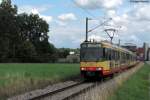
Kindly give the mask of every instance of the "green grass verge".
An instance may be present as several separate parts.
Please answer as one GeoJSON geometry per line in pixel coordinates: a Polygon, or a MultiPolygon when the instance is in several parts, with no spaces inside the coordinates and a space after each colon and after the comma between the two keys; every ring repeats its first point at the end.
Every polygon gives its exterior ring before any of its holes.
{"type": "Polygon", "coordinates": [[[150,100],[149,95],[149,89],[150,85],[149,87],[150,81],[150,65],[146,64],[139,70],[141,71],[139,71],[131,77],[125,82],[124,83],[117,91],[118,92],[114,93],[114,95],[110,97],[110,100],[150,100]]]}
{"type": "Polygon", "coordinates": [[[79,64],[0,64],[0,97],[6,97],[19,93],[26,91],[28,91],[36,88],[43,87],[49,84],[64,80],[68,78],[73,77],[79,75],[80,71],[79,70],[79,64]]]}

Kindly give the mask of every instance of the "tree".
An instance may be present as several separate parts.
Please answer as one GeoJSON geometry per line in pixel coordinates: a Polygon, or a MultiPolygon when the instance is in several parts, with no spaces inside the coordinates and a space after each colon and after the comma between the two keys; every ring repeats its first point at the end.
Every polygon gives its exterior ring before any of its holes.
{"type": "Polygon", "coordinates": [[[0,5],[0,49],[0,62],[43,62],[47,62],[57,57],[56,54],[56,49],[53,45],[49,43],[48,38],[49,26],[47,22],[41,18],[40,19],[39,15],[29,14],[24,13],[22,14],[17,14],[17,6],[13,6],[11,3],[11,0],[3,0],[3,1],[0,5]]]}
{"type": "Polygon", "coordinates": [[[22,42],[19,46],[18,44],[17,50],[16,53],[17,51],[16,56],[17,59],[18,57],[17,62],[36,62],[37,61],[36,56],[37,54],[34,46],[31,42],[27,41],[22,42]]]}
{"type": "Polygon", "coordinates": [[[26,41],[30,41],[34,46],[37,53],[37,57],[40,62],[44,62],[49,61],[52,59],[51,57],[55,52],[56,51],[54,46],[48,42],[48,38],[49,38],[48,36],[49,26],[46,21],[45,21],[38,16],[38,15],[31,14],[29,15],[24,13],[19,15],[18,16],[18,23],[20,28],[21,38],[22,40],[26,41]]]}
{"type": "Polygon", "coordinates": [[[12,6],[11,3],[11,1],[9,0],[3,0],[3,1],[0,5],[0,23],[1,21],[0,26],[0,42],[1,40],[0,44],[2,47],[0,49],[0,54],[1,60],[5,60],[7,59],[8,61],[8,58],[14,58],[15,56],[15,51],[16,43],[17,43],[19,42],[15,42],[19,40],[18,27],[16,21],[17,8],[16,6],[12,6]]]}
{"type": "Polygon", "coordinates": [[[60,48],[59,50],[58,48],[58,53],[60,58],[65,58],[69,55],[70,49],[68,48],[60,48]]]}
{"type": "Polygon", "coordinates": [[[20,28],[20,32],[22,37],[22,39],[31,41],[33,43],[40,42],[38,41],[43,41],[48,39],[49,26],[46,21],[45,21],[38,16],[40,15],[29,14],[31,15],[29,15],[25,13],[21,14],[19,14],[18,17],[18,23],[20,28]]]}

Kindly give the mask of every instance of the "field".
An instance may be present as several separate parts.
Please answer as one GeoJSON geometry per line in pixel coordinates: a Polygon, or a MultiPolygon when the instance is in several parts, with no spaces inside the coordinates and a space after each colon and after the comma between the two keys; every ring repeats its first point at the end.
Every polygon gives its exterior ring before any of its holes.
{"type": "Polygon", "coordinates": [[[28,91],[36,88],[43,87],[50,84],[60,81],[68,79],[75,76],[79,75],[79,64],[0,64],[0,97],[6,97],[19,93],[26,91],[28,91]]]}
{"type": "Polygon", "coordinates": [[[139,71],[134,75],[127,80],[117,91],[111,98],[110,100],[149,100],[150,98],[149,92],[150,86],[149,88],[150,80],[150,65],[146,64],[145,65],[140,71],[139,71]]]}

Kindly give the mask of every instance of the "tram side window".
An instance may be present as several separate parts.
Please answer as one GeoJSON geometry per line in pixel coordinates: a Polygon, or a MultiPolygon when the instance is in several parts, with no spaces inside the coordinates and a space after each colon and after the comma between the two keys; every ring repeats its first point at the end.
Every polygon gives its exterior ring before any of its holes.
{"type": "Polygon", "coordinates": [[[121,52],[117,51],[117,57],[119,61],[120,59],[120,53],[121,52]]]}
{"type": "Polygon", "coordinates": [[[123,64],[125,61],[125,53],[123,51],[122,56],[123,64]]]}
{"type": "Polygon", "coordinates": [[[120,53],[121,52],[117,51],[117,60],[120,60],[120,53]]]}
{"type": "Polygon", "coordinates": [[[126,55],[127,54],[123,53],[124,57],[124,60],[126,60],[126,55]]]}
{"type": "Polygon", "coordinates": [[[124,59],[123,52],[121,52],[121,59],[123,60],[124,59]]]}
{"type": "Polygon", "coordinates": [[[127,53],[123,54],[125,55],[125,60],[127,60],[127,53]]]}
{"type": "Polygon", "coordinates": [[[116,52],[117,51],[113,50],[113,59],[116,60],[116,52]]]}
{"type": "Polygon", "coordinates": [[[115,60],[117,60],[118,59],[117,52],[116,50],[115,52],[115,60]]]}
{"type": "Polygon", "coordinates": [[[125,52],[124,54],[124,58],[126,61],[126,56],[127,56],[125,52]]]}
{"type": "Polygon", "coordinates": [[[120,60],[120,51],[118,51],[118,60],[120,60]]]}
{"type": "Polygon", "coordinates": [[[109,53],[109,49],[105,48],[103,48],[103,58],[106,60],[108,60],[109,53]]]}
{"type": "Polygon", "coordinates": [[[130,54],[130,61],[132,61],[132,56],[130,54]]]}
{"type": "Polygon", "coordinates": [[[115,52],[115,60],[117,60],[118,59],[117,52],[116,50],[115,52]]]}
{"type": "Polygon", "coordinates": [[[128,59],[128,55],[129,54],[125,53],[126,61],[128,59]]]}
{"type": "Polygon", "coordinates": [[[130,60],[130,57],[129,56],[131,55],[127,54],[127,60],[130,60]]]}
{"type": "Polygon", "coordinates": [[[115,60],[118,60],[118,51],[115,51],[115,60]]]}
{"type": "Polygon", "coordinates": [[[111,55],[110,50],[111,49],[105,48],[103,48],[103,57],[105,60],[109,60],[110,58],[110,53],[111,55]]]}
{"type": "Polygon", "coordinates": [[[117,51],[117,60],[119,60],[119,51],[117,51]]]}
{"type": "Polygon", "coordinates": [[[114,50],[111,50],[111,60],[114,60],[115,59],[115,55],[114,57],[115,53],[114,50]]]}
{"type": "Polygon", "coordinates": [[[127,54],[127,60],[129,60],[129,54],[127,54]]]}
{"type": "Polygon", "coordinates": [[[122,51],[122,60],[124,60],[124,53],[122,51]]]}
{"type": "Polygon", "coordinates": [[[103,58],[107,60],[107,48],[103,48],[103,58]]]}
{"type": "Polygon", "coordinates": [[[111,54],[112,50],[107,48],[107,60],[111,60],[112,59],[111,54]]]}
{"type": "Polygon", "coordinates": [[[113,50],[111,48],[111,60],[113,60],[114,59],[113,54],[113,50]]]}
{"type": "Polygon", "coordinates": [[[113,50],[111,50],[111,60],[113,60],[113,50]]]}

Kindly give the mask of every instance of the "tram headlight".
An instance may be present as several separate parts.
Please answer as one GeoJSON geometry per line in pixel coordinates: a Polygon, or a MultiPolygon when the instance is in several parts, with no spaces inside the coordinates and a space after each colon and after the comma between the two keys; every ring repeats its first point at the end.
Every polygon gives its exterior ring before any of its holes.
{"type": "Polygon", "coordinates": [[[96,68],[97,72],[98,71],[102,70],[102,68],[96,68]]]}
{"type": "Polygon", "coordinates": [[[81,69],[82,71],[86,70],[86,68],[82,67],[81,69]]]}

